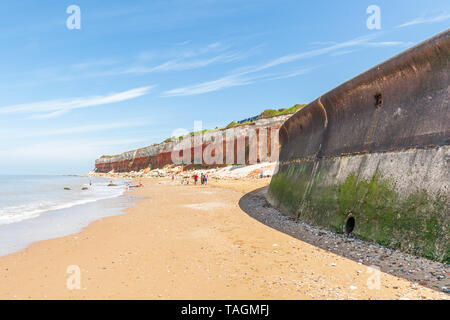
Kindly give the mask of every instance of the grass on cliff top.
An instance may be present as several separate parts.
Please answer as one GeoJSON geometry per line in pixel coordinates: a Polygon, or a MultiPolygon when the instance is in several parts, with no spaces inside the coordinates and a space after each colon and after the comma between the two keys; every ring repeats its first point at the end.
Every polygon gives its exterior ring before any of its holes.
{"type": "MultiPolygon", "coordinates": [[[[294,114],[302,108],[306,106],[306,104],[297,104],[289,108],[281,108],[277,110],[273,109],[266,109],[258,116],[257,120],[263,119],[267,119],[283,115],[294,114]]],[[[233,121],[224,127],[219,129],[215,128],[219,130],[224,130],[240,126],[251,125],[255,123],[254,121],[250,122],[238,123],[233,121]]],[[[177,139],[182,141],[183,136],[177,137],[172,137],[168,138],[161,143],[166,143],[177,139]]],[[[100,158],[111,158],[117,155],[104,155],[100,158]]],[[[204,133],[212,129],[205,129],[200,132],[204,133]]],[[[190,132],[189,134],[193,137],[196,132],[190,132]]],[[[160,143],[156,143],[151,146],[159,145],[160,143]]],[[[135,151],[137,150],[132,150],[135,151]]]]}
{"type": "Polygon", "coordinates": [[[267,109],[261,113],[258,117],[258,119],[266,119],[278,116],[296,113],[298,111],[307,105],[305,104],[297,104],[289,108],[281,108],[277,110],[273,109],[267,109]]]}
{"type": "MultiPolygon", "coordinates": [[[[267,119],[283,115],[293,114],[300,110],[301,109],[307,105],[305,104],[297,104],[289,108],[281,108],[277,110],[275,109],[267,109],[262,112],[257,118],[259,120],[263,119],[267,119]]],[[[228,129],[240,126],[249,125],[251,125],[255,123],[254,121],[250,122],[238,123],[234,121],[230,123],[225,127],[222,129],[228,129]]]]}
{"type": "MultiPolygon", "coordinates": [[[[281,108],[277,110],[273,109],[267,109],[260,114],[257,119],[267,119],[283,115],[293,114],[305,106],[307,104],[297,104],[289,108],[281,108]]],[[[251,125],[255,124],[255,121],[239,123],[232,121],[226,126],[218,130],[224,130],[241,126],[251,125]]],[[[169,138],[162,142],[165,143],[177,139],[174,137],[169,138]]],[[[208,129],[201,130],[201,134],[212,130],[208,129]]],[[[196,132],[190,132],[190,136],[194,136],[196,132]]],[[[180,140],[184,137],[181,136],[177,138],[180,140]]]]}
{"type": "Polygon", "coordinates": [[[238,122],[233,121],[226,126],[227,127],[221,128],[224,129],[228,129],[241,126],[252,125],[256,123],[254,121],[250,122],[236,123],[238,122]]]}

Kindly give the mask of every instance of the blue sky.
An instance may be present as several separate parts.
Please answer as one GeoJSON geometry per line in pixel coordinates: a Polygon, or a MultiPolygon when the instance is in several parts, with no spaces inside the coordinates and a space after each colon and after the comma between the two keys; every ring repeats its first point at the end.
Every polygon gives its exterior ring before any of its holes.
{"type": "Polygon", "coordinates": [[[177,127],[192,131],[194,120],[202,120],[204,128],[212,128],[255,115],[267,108],[289,107],[297,103],[307,103],[367,69],[448,28],[450,24],[450,2],[446,0],[421,1],[405,0],[386,1],[344,0],[339,1],[195,0],[127,1],[111,0],[29,1],[2,1],[0,5],[0,71],[0,174],[55,174],[88,172],[93,168],[95,159],[104,154],[114,154],[165,140],[177,127]],[[381,9],[381,30],[368,30],[366,8],[377,4],[381,9]],[[81,30],[68,30],[66,8],[77,4],[81,10],[81,30]]]}

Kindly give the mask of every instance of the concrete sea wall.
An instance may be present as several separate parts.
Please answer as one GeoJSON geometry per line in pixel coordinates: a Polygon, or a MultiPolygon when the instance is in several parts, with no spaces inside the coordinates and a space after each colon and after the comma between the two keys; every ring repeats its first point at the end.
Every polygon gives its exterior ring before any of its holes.
{"type": "Polygon", "coordinates": [[[450,262],[449,222],[450,154],[449,145],[450,129],[449,96],[450,31],[448,30],[375,67],[318,98],[286,121],[280,129],[280,140],[281,148],[278,173],[273,177],[268,194],[269,201],[288,214],[335,231],[351,233],[361,238],[440,261],[450,262]]]}

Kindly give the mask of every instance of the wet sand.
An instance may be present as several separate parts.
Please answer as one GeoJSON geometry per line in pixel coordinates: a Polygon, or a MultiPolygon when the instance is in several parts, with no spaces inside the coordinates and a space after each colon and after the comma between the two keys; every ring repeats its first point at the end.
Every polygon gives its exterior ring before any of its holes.
{"type": "Polygon", "coordinates": [[[316,247],[274,229],[252,218],[239,207],[239,202],[245,194],[269,184],[269,179],[236,181],[232,180],[210,181],[209,186],[175,185],[168,179],[143,179],[144,187],[133,192],[137,195],[148,198],[126,211],[124,215],[105,218],[92,223],[81,232],[75,235],[35,243],[23,251],[0,258],[0,299],[292,299],[437,299],[448,298],[445,294],[435,291],[385,273],[380,274],[380,285],[378,289],[376,275],[373,270],[354,261],[316,247]],[[69,290],[66,285],[69,275],[66,268],[73,265],[79,266],[81,273],[81,286],[79,290],[69,290]]]}

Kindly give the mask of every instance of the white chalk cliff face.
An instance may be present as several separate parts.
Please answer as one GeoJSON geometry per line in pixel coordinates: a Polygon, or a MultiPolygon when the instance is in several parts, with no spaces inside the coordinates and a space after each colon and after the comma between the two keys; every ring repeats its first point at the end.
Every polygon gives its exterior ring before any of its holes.
{"type": "MultiPolygon", "coordinates": [[[[193,146],[182,150],[185,152],[193,152],[193,147],[196,142],[194,136],[188,135],[181,140],[177,138],[173,140],[112,156],[103,156],[95,161],[95,167],[97,172],[106,173],[111,171],[122,172],[138,171],[148,168],[160,168],[168,164],[172,164],[172,152],[176,147],[178,150],[181,141],[190,142],[188,145],[193,146]]],[[[276,132],[286,120],[290,118],[293,114],[289,114],[266,119],[257,120],[251,124],[242,125],[228,129],[211,130],[204,134],[202,140],[203,148],[211,144],[215,137],[221,135],[225,146],[230,143],[230,138],[232,139],[231,143],[232,147],[236,145],[236,141],[243,138],[247,139],[246,147],[248,144],[248,140],[252,134],[256,134],[258,147],[262,141],[267,141],[267,149],[271,151],[271,134],[277,145],[278,139],[278,133],[276,132]],[[262,131],[265,131],[266,137],[264,137],[262,131]],[[265,139],[268,135],[269,139],[265,139]]],[[[278,157],[278,149],[277,151],[270,156],[274,157],[278,157]]]]}

